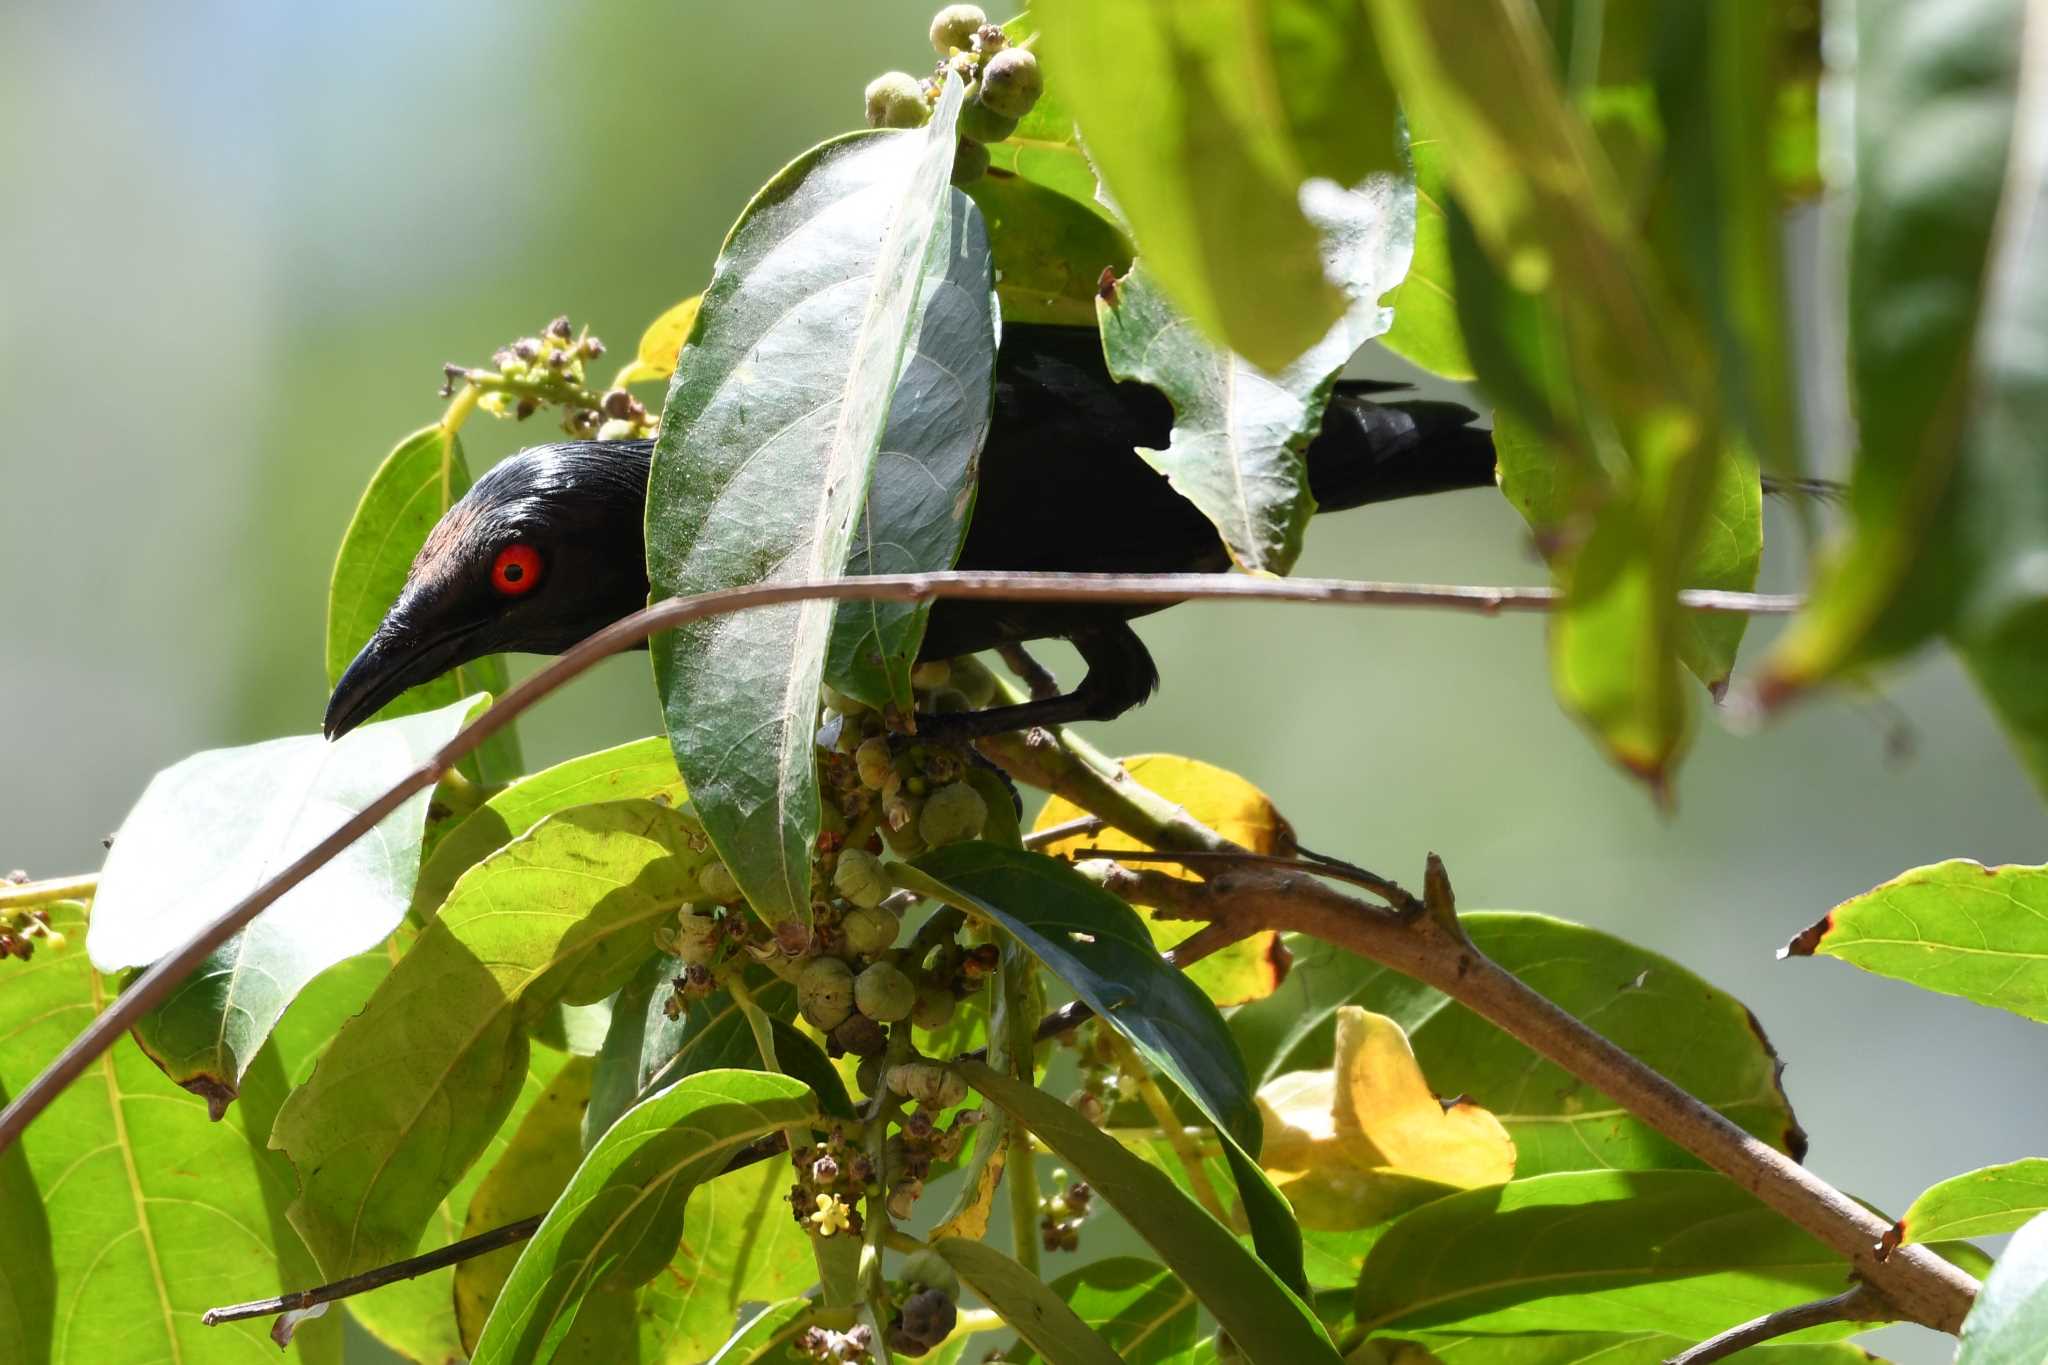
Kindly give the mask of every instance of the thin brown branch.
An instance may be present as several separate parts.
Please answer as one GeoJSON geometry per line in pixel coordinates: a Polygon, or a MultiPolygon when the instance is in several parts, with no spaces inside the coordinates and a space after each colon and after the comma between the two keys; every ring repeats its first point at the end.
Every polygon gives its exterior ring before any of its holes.
{"type": "MultiPolygon", "coordinates": [[[[1125,575],[955,572],[748,585],[662,601],[597,631],[514,687],[415,770],[140,976],[0,1113],[0,1152],[4,1152],[39,1113],[146,1014],[158,1006],[214,951],[282,896],[381,822],[410,796],[428,787],[526,710],[600,661],[658,633],[704,617],[805,600],[923,601],[944,598],[1025,601],[1081,600],[1166,605],[1191,600],[1253,600],[1332,604],[1435,607],[1493,615],[1505,611],[1547,612],[1560,600],[1555,590],[1542,587],[1490,587],[1262,578],[1207,574],[1125,575]]],[[[1802,604],[1797,597],[1688,590],[1680,594],[1681,606],[1700,611],[1787,615],[1802,604]]]]}
{"type": "Polygon", "coordinates": [[[1091,836],[1108,827],[1106,821],[1094,815],[1085,815],[1044,829],[1026,833],[1023,837],[1023,844],[1028,849],[1038,849],[1069,838],[1091,836]]]}
{"type": "Polygon", "coordinates": [[[299,1311],[363,1293],[483,1255],[530,1238],[542,1223],[543,1215],[535,1215],[447,1245],[427,1253],[310,1289],[290,1292],[271,1298],[209,1309],[201,1316],[202,1325],[211,1326],[299,1311]]]}
{"type": "Polygon", "coordinates": [[[1766,1314],[1721,1333],[1665,1361],[1663,1365],[1707,1365],[1753,1346],[1812,1327],[1839,1322],[1881,1322],[1893,1316],[1881,1296],[1867,1284],[1859,1283],[1843,1294],[1766,1314]]]}
{"type": "Polygon", "coordinates": [[[1074,855],[1106,858],[1124,862],[1137,861],[1174,862],[1196,868],[1209,867],[1248,866],[1306,872],[1353,884],[1386,901],[1391,908],[1403,914],[1419,914],[1424,910],[1423,902],[1397,883],[1353,864],[1327,859],[1306,860],[1237,850],[1129,851],[1095,848],[1076,849],[1074,855]]]}

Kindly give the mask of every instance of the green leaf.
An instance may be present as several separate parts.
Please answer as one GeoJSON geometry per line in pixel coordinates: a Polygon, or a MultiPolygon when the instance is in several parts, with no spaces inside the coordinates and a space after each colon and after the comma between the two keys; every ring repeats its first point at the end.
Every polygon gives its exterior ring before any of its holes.
{"type": "Polygon", "coordinates": [[[1927,1242],[1993,1236],[2013,1232],[2048,1209],[2048,1159],[2029,1158],[1962,1174],[1936,1184],[1917,1197],[1899,1220],[1902,1242],[1927,1242]]]}
{"type": "Polygon", "coordinates": [[[430,1216],[502,1124],[529,1070],[529,1030],[558,1003],[590,1003],[616,991],[651,951],[653,929],[696,893],[698,871],[710,855],[692,850],[693,827],[682,813],[649,802],[627,801],[574,808],[553,816],[464,875],[445,905],[359,1014],[347,1022],[307,1082],[291,1094],[273,1135],[301,1174],[291,1218],[330,1276],[345,1275],[411,1254],[430,1216]]]}
{"type": "Polygon", "coordinates": [[[663,737],[650,737],[574,758],[522,779],[499,792],[449,830],[428,853],[413,893],[411,915],[422,922],[434,913],[461,875],[477,862],[527,831],[547,816],[578,805],[627,799],[648,799],[680,805],[687,797],[668,742],[663,737]]]}
{"type": "Polygon", "coordinates": [[[738,1148],[757,1138],[818,1118],[808,1087],[788,1077],[746,1071],[713,1071],[693,1076],[628,1112],[591,1150],[534,1237],[528,1241],[489,1318],[473,1358],[477,1365],[519,1365],[557,1359],[616,1359],[630,1353],[635,1326],[631,1291],[663,1271],[676,1256],[687,1206],[699,1185],[717,1176],[738,1148]]]}
{"type": "Polygon", "coordinates": [[[2044,117],[2017,109],[2024,0],[1988,0],[1959,11],[1936,0],[1874,0],[1855,9],[1853,91],[1856,189],[1848,287],[1851,378],[1861,440],[1849,495],[1850,533],[1824,560],[1806,610],[1778,639],[1760,687],[1771,702],[1847,668],[1887,659],[1955,625],[1964,639],[2006,640],[1995,654],[2039,658],[2039,625],[2030,643],[2003,635],[2042,596],[2023,568],[2048,540],[2048,472],[2033,436],[2048,405],[2048,363],[2039,353],[2048,283],[2040,218],[2041,156],[2012,138],[2015,119],[2044,117]]]}
{"type": "MultiPolygon", "coordinates": [[[[953,567],[965,539],[974,502],[977,463],[992,417],[998,320],[993,295],[993,261],[981,217],[956,198],[951,207],[958,216],[944,283],[931,289],[915,339],[904,360],[845,567],[848,575],[940,571],[953,567]]],[[[841,602],[834,617],[823,675],[840,690],[879,708],[891,703],[908,712],[914,705],[910,676],[930,612],[929,602],[841,602]]]]}
{"type": "Polygon", "coordinates": [[[790,1298],[768,1304],[739,1327],[709,1361],[707,1365],[763,1365],[778,1358],[778,1354],[806,1325],[815,1306],[805,1298],[790,1298]]]}
{"type": "MultiPolygon", "coordinates": [[[[992,243],[1002,322],[1095,326],[1098,284],[1106,270],[1120,276],[1130,269],[1134,250],[1126,234],[1097,211],[1064,194],[1019,175],[988,174],[966,188],[984,217],[992,243]]],[[[1006,142],[989,148],[993,154],[1010,144],[1006,142]]]]}
{"type": "MultiPolygon", "coordinates": [[[[1284,1072],[1329,1065],[1332,1016],[1338,1007],[1352,1003],[1396,1019],[1408,1032],[1418,1062],[1435,1087],[1447,1095],[1462,1094],[1496,1114],[1516,1142],[1518,1176],[1598,1168],[1651,1169],[1694,1165],[1695,1158],[1597,1092],[1439,992],[1327,944],[1298,939],[1296,967],[1273,997],[1235,1012],[1231,1020],[1259,1085],[1284,1072]]],[[[1738,1001],[1671,960],[1593,929],[1532,913],[1473,911],[1459,918],[1478,950],[1572,1015],[1761,1139],[1798,1157],[1806,1141],[1777,1078],[1781,1063],[1750,1012],[1738,1001]]]]}
{"type": "Polygon", "coordinates": [[[1171,1179],[1048,1094],[978,1063],[964,1062],[956,1066],[968,1083],[1027,1127],[1045,1145],[1060,1155],[1156,1252],[1232,1336],[1254,1365],[1308,1365],[1339,1359],[1319,1323],[1295,1294],[1226,1228],[1176,1189],[1171,1179]]]}
{"type": "Polygon", "coordinates": [[[1194,983],[1160,959],[1144,921],[1127,905],[1081,876],[1066,863],[1038,854],[980,843],[961,843],[925,854],[909,866],[1000,923],[1199,1107],[1221,1134],[1260,1255],[1288,1285],[1305,1290],[1298,1228],[1285,1201],[1255,1162],[1264,1131],[1235,1042],[1217,1009],[1194,983]]]}
{"type": "Polygon", "coordinates": [[[1963,1325],[1956,1365],[2036,1365],[2048,1351],[2048,1215],[2034,1218],[2019,1231],[1991,1271],[1963,1325]]]}
{"type": "Polygon", "coordinates": [[[1874,973],[2048,1023],[2048,867],[2011,866],[1987,867],[1969,860],[1956,859],[1909,871],[1838,906],[1792,939],[1779,957],[1827,955],[1874,973]]]}
{"type": "MultiPolygon", "coordinates": [[[[1069,198],[1116,227],[1116,216],[1100,197],[1097,176],[1081,144],[1071,113],[1061,97],[1059,83],[1046,90],[1008,138],[987,147],[995,173],[1007,172],[1069,198]]],[[[1028,10],[1002,24],[1011,45],[1030,42],[1039,31],[1033,15],[1028,10]]]]}
{"type": "MultiPolygon", "coordinates": [[[[48,1218],[22,1143],[17,1142],[0,1153],[0,1208],[8,1212],[0,1224],[0,1359],[37,1365],[49,1359],[57,1292],[48,1218]]],[[[0,1083],[0,1109],[6,1106],[9,1091],[0,1083]]]]}
{"type": "Polygon", "coordinates": [[[1049,83],[1071,107],[1091,158],[1162,288],[1210,339],[1269,371],[1279,371],[1321,340],[1348,310],[1342,291],[1326,277],[1318,227],[1301,205],[1301,186],[1312,175],[1350,186],[1372,172],[1398,167],[1396,108],[1359,6],[1339,0],[1287,0],[1256,6],[1233,0],[1201,5],[1166,4],[1155,0],[1041,0],[1036,7],[1049,83]]]}
{"type": "Polygon", "coordinates": [[[1402,1215],[1372,1247],[1358,1285],[1355,1314],[1366,1330],[1452,1326],[1495,1334],[1637,1330],[1646,1320],[1671,1333],[1701,1339],[1751,1317],[1838,1293],[1848,1268],[1841,1258],[1717,1173],[1702,1171],[1587,1171],[1546,1175],[1449,1196],[1402,1215]]]}
{"type": "MultiPolygon", "coordinates": [[[[581,1153],[579,1137],[582,1114],[589,1101],[593,1066],[587,1058],[570,1058],[521,1117],[509,1141],[469,1201],[462,1232],[464,1238],[547,1212],[575,1173],[581,1153]]],[[[508,1247],[464,1261],[454,1267],[453,1304],[464,1352],[472,1353],[485,1321],[519,1255],[517,1247],[508,1247]]]]}
{"type": "MultiPolygon", "coordinates": [[[[1517,1337],[1448,1333],[1404,1333],[1398,1336],[1375,1336],[1370,1341],[1375,1365],[1660,1365],[1698,1343],[1695,1339],[1652,1332],[1621,1333],[1552,1333],[1517,1337]]],[[[1845,1343],[1772,1343],[1744,1348],[1740,1355],[1748,1365],[1872,1365],[1877,1359],[1858,1346],[1845,1343]]]]}
{"type": "Polygon", "coordinates": [[[1469,381],[1476,377],[1459,324],[1446,206],[1449,191],[1444,166],[1445,145],[1435,138],[1411,138],[1408,149],[1414,178],[1415,218],[1412,255],[1406,273],[1381,299],[1393,316],[1392,325],[1380,339],[1382,346],[1422,368],[1450,380],[1469,381]]]}
{"type": "MultiPolygon", "coordinates": [[[[480,703],[471,698],[428,713],[363,727],[335,743],[313,735],[197,754],[157,774],[124,822],[104,866],[87,939],[93,962],[103,972],[147,965],[168,954],[418,766],[456,732],[480,703]]],[[[217,1118],[236,1096],[247,1068],[291,1001],[322,970],[383,940],[401,921],[417,874],[429,793],[423,790],[267,909],[245,930],[217,949],[137,1030],[137,1038],[172,1080],[208,1100],[217,1118]]]]}
{"type": "Polygon", "coordinates": [[[642,1361],[696,1362],[710,1357],[727,1338],[743,1303],[777,1300],[807,1290],[818,1278],[809,1237],[793,1216],[787,1198],[793,1179],[786,1159],[777,1157],[720,1177],[699,1189],[686,1208],[679,1251],[669,1268],[642,1288],[638,1309],[642,1361]]]}
{"type": "MultiPolygon", "coordinates": [[[[329,689],[372,636],[403,589],[414,559],[443,514],[469,490],[471,480],[459,439],[436,424],[404,438],[373,475],[345,533],[330,581],[325,641],[326,677],[329,689]]],[[[442,677],[407,690],[380,710],[378,717],[388,719],[439,709],[479,691],[501,696],[510,683],[504,657],[494,654],[456,667],[442,677]]],[[[487,740],[477,754],[472,774],[489,783],[516,778],[524,766],[515,728],[508,726],[487,740]]]]}
{"type": "Polygon", "coordinates": [[[1002,1253],[978,1241],[949,1236],[934,1243],[932,1248],[1033,1348],[1053,1360],[1076,1365],[1119,1365],[1125,1358],[1113,1348],[1057,1294],[1034,1273],[1002,1253]]]}
{"type": "Polygon", "coordinates": [[[1155,258],[1149,256],[1096,304],[1108,368],[1115,377],[1148,383],[1168,396],[1176,415],[1166,449],[1137,452],[1211,520],[1237,565],[1253,572],[1285,574],[1299,554],[1303,532],[1315,509],[1303,453],[1318,431],[1333,383],[1361,344],[1386,330],[1393,318],[1377,301],[1406,271],[1414,237],[1415,205],[1412,186],[1402,177],[1380,174],[1355,191],[1331,190],[1304,200],[1321,228],[1326,271],[1346,295],[1347,311],[1295,360],[1269,371],[1214,343],[1168,299],[1155,278],[1155,258]]]}
{"type": "MultiPolygon", "coordinates": [[[[1161,1264],[1133,1257],[1111,1257],[1074,1270],[1051,1281],[1051,1290],[1128,1365],[1163,1365],[1194,1349],[1197,1335],[1198,1307],[1194,1294],[1161,1264]]],[[[1042,1354],[1022,1341],[1001,1354],[1007,1365],[1035,1365],[1043,1361],[1061,1361],[1065,1357],[1042,1354]]]]}
{"type": "MultiPolygon", "coordinates": [[[[138,1050],[122,1044],[103,1055],[46,1110],[0,1163],[0,1190],[7,1213],[0,1220],[0,1342],[6,1341],[9,1294],[20,1295],[26,1335],[49,1331],[48,1359],[114,1365],[177,1360],[256,1364],[279,1359],[263,1320],[203,1328],[198,1319],[206,1308],[315,1284],[321,1278],[282,1216],[291,1170],[264,1142],[290,1067],[275,1045],[262,1050],[245,1074],[242,1102],[221,1122],[209,1122],[206,1104],[174,1086],[138,1050]],[[25,1158],[32,1215],[20,1215],[15,1200],[25,1158]],[[36,1224],[46,1220],[49,1243],[40,1268],[36,1224]]],[[[9,962],[0,978],[0,1087],[16,1094],[107,1006],[114,984],[93,971],[85,950],[86,912],[77,901],[47,905],[52,926],[70,940],[61,952],[41,945],[29,962],[9,962]]],[[[296,1339],[301,1357],[317,1365],[339,1365],[339,1320],[304,1322],[296,1339]]],[[[43,1354],[3,1357],[40,1363],[43,1354]]]]}
{"type": "MultiPolygon", "coordinates": [[[[986,296],[988,259],[971,205],[948,186],[960,89],[951,81],[924,133],[861,133],[823,144],[796,160],[755,197],[729,236],[669,391],[650,475],[647,545],[653,593],[668,596],[781,579],[821,579],[843,572],[899,375],[927,314],[952,295],[986,296]]],[[[815,702],[833,623],[833,603],[813,600],[693,623],[651,642],[669,737],[706,829],[752,905],[772,926],[809,924],[811,852],[820,816],[813,747],[815,702]]]]}

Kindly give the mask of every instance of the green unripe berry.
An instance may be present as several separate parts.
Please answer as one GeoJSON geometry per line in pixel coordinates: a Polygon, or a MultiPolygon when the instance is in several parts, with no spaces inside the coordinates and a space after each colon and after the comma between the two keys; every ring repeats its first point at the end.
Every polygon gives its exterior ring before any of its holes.
{"type": "Polygon", "coordinates": [[[725,937],[722,924],[715,917],[687,912],[679,914],[664,946],[687,965],[709,965],[725,937]]]}
{"type": "Polygon", "coordinates": [[[878,906],[855,909],[842,919],[841,927],[849,949],[862,956],[874,956],[888,951],[894,944],[900,930],[900,921],[893,911],[878,906]]]}
{"type": "Polygon", "coordinates": [[[927,844],[934,847],[978,837],[987,823],[988,809],[983,797],[965,782],[955,782],[939,788],[926,799],[918,823],[919,834],[927,844]]]}
{"type": "MultiPolygon", "coordinates": [[[[856,906],[866,910],[877,906],[888,891],[888,879],[879,859],[861,848],[841,849],[834,873],[833,884],[836,891],[856,906]]],[[[893,943],[894,922],[891,916],[889,943],[893,943]]],[[[863,953],[881,950],[877,948],[856,948],[863,953]]]]}
{"type": "Polygon", "coordinates": [[[950,55],[953,51],[970,49],[980,28],[988,22],[985,12],[978,6],[970,4],[953,4],[939,11],[932,21],[929,36],[936,52],[942,57],[950,55]]]}
{"type": "Polygon", "coordinates": [[[899,858],[910,859],[927,850],[927,845],[919,831],[916,805],[904,802],[901,808],[906,816],[900,824],[892,818],[884,819],[879,826],[879,831],[887,847],[899,858]]]}
{"type": "Polygon", "coordinates": [[[888,962],[876,962],[864,969],[855,980],[855,1005],[864,1016],[882,1023],[894,1023],[909,1016],[915,1004],[917,988],[901,970],[888,962]]]}
{"type": "Polygon", "coordinates": [[[904,1282],[937,1292],[948,1298],[957,1300],[960,1290],[960,1282],[954,1268],[938,1253],[928,1248],[915,1252],[906,1261],[901,1275],[904,1282]]]}
{"type": "Polygon", "coordinates": [[[912,669],[911,682],[915,688],[926,689],[942,686],[949,680],[951,672],[950,662],[942,659],[919,663],[912,669]]]}
{"type": "Polygon", "coordinates": [[[1016,130],[1018,120],[1014,117],[1000,114],[981,102],[971,102],[962,107],[958,120],[958,130],[961,137],[984,145],[1002,142],[1016,130]]]}
{"type": "Polygon", "coordinates": [[[884,1078],[890,1091],[919,1102],[928,1108],[936,1110],[948,1108],[963,1102],[967,1092],[966,1081],[949,1069],[931,1062],[913,1062],[890,1067],[884,1078]]]}
{"type": "Polygon", "coordinates": [[[1018,120],[1029,112],[1043,93],[1043,77],[1035,55],[1026,48],[1006,48],[988,59],[981,74],[980,102],[995,113],[1018,120]]]}
{"type": "Polygon", "coordinates": [[[882,790],[895,770],[893,757],[888,740],[880,735],[864,740],[854,751],[857,772],[863,785],[873,790],[882,790]]]}
{"type": "Polygon", "coordinates": [[[820,957],[809,962],[798,975],[797,988],[799,1006],[804,1018],[821,1030],[830,1031],[842,1023],[854,1012],[854,977],[849,965],[838,958],[820,957]]]}
{"type": "Polygon", "coordinates": [[[713,860],[701,869],[698,878],[699,888],[707,899],[720,903],[729,903],[740,899],[740,890],[731,872],[721,861],[713,860]]]}
{"type": "Polygon", "coordinates": [[[929,1031],[943,1028],[952,1018],[958,1002],[949,985],[933,982],[919,988],[911,1017],[914,1026],[929,1031]]]}
{"type": "Polygon", "coordinates": [[[954,185],[963,186],[980,179],[989,169],[991,158],[985,146],[978,142],[962,139],[958,144],[951,179],[954,185]]]}
{"type": "Polygon", "coordinates": [[[930,111],[925,99],[922,86],[915,76],[899,71],[891,71],[879,76],[869,83],[865,91],[866,121],[870,127],[887,128],[917,128],[928,121],[930,111]]]}

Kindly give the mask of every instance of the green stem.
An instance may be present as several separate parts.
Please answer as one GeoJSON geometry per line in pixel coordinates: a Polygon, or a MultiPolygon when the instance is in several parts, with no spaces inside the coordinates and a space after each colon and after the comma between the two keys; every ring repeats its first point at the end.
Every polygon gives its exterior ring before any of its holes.
{"type": "Polygon", "coordinates": [[[1172,1104],[1136,1050],[1118,1034],[1111,1032],[1109,1036],[1116,1052],[1120,1072],[1135,1082],[1139,1097],[1188,1173],[1190,1185],[1198,1200],[1209,1213],[1228,1228],[1236,1226],[1226,1210],[1211,1180],[1196,1143],[1174,1110],[1172,1104]]]}
{"type": "MultiPolygon", "coordinates": [[[[773,1037],[771,1021],[744,985],[742,973],[737,973],[726,981],[725,987],[746,1018],[756,1043],[764,1068],[780,1074],[781,1070],[773,1037]]],[[[793,1129],[790,1133],[792,1153],[798,1149],[793,1129]]]]}
{"type": "MultiPolygon", "coordinates": [[[[886,1165],[886,1134],[891,1123],[900,1113],[900,1104],[890,1101],[870,1123],[864,1136],[864,1145],[874,1176],[874,1183],[867,1195],[862,1247],[857,1278],[861,1288],[861,1314],[873,1332],[878,1359],[887,1360],[886,1330],[893,1313],[883,1268],[882,1253],[891,1233],[895,1231],[887,1206],[889,1175],[886,1165]]],[[[884,1065],[898,1053],[896,1029],[892,1029],[890,1056],[884,1065]]],[[[910,1033],[907,1026],[900,1026],[905,1041],[910,1033]]]]}
{"type": "MultiPolygon", "coordinates": [[[[990,1066],[1015,1075],[1027,1085],[1033,1084],[1033,1053],[1038,1010],[1033,1001],[1031,987],[1035,961],[1015,938],[996,929],[1002,949],[995,980],[1000,1017],[991,1021],[990,1066]]],[[[1031,1133],[1011,1116],[1003,1116],[1009,1149],[1003,1172],[1011,1215],[1014,1258],[1035,1277],[1040,1269],[1039,1194],[1031,1133]]]]}
{"type": "Polygon", "coordinates": [[[0,911],[34,907],[61,900],[91,899],[96,893],[99,874],[82,874],[77,876],[20,883],[0,881],[0,911]]]}
{"type": "Polygon", "coordinates": [[[451,399],[439,424],[442,431],[448,438],[455,436],[469,416],[474,412],[483,391],[472,377],[451,399]]]}

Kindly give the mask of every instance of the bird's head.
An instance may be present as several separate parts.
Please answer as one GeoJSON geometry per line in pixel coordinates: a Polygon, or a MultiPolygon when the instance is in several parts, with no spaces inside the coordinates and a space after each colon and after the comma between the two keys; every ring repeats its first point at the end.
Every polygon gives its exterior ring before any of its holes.
{"type": "Polygon", "coordinates": [[[643,523],[650,442],[565,442],[524,450],[493,467],[436,524],[413,563],[402,592],[372,637],[338,680],[322,725],[328,739],[340,738],[402,692],[476,658],[509,650],[556,654],[647,601],[643,523]]]}

